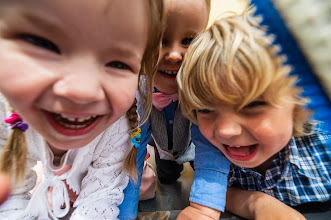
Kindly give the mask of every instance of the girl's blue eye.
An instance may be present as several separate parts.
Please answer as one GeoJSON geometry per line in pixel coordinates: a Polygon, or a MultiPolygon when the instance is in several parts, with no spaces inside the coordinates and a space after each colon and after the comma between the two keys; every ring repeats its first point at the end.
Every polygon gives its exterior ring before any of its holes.
{"type": "Polygon", "coordinates": [[[129,69],[129,66],[119,61],[114,61],[109,63],[106,65],[109,67],[111,67],[119,69],[129,69]]]}
{"type": "Polygon", "coordinates": [[[264,101],[254,101],[245,106],[245,108],[254,108],[260,106],[264,106],[268,104],[264,101]]]}
{"type": "Polygon", "coordinates": [[[33,35],[28,34],[24,34],[20,36],[20,38],[29,43],[38,47],[60,54],[61,52],[57,46],[52,42],[51,41],[41,37],[33,35]]]}
{"type": "Polygon", "coordinates": [[[188,38],[184,38],[182,41],[182,44],[185,45],[190,45],[193,39],[192,37],[188,38]]]}

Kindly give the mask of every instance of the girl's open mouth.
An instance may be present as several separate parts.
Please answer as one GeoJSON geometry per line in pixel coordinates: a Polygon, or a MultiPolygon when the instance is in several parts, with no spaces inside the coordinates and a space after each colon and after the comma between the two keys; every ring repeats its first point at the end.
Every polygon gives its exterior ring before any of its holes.
{"type": "Polygon", "coordinates": [[[162,70],[158,70],[159,73],[163,76],[169,79],[171,79],[176,80],[176,76],[178,72],[179,71],[172,71],[162,70]]]}
{"type": "Polygon", "coordinates": [[[60,114],[52,113],[52,116],[55,121],[61,125],[67,128],[77,129],[85,127],[94,122],[97,116],[81,117],[65,117],[64,115],[60,114]]]}
{"type": "Polygon", "coordinates": [[[50,123],[56,131],[62,134],[69,136],[77,136],[85,134],[89,132],[96,126],[98,121],[103,117],[101,116],[93,115],[82,117],[75,117],[64,114],[60,114],[52,112],[46,112],[46,116],[50,123]]]}
{"type": "Polygon", "coordinates": [[[258,146],[257,144],[244,146],[231,146],[224,144],[223,145],[229,157],[239,161],[247,161],[253,158],[255,155],[257,151],[258,146]]]}

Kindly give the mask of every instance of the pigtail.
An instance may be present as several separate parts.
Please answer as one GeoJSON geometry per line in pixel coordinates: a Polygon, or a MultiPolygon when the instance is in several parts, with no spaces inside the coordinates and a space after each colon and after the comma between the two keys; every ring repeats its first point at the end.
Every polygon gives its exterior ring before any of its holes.
{"type": "Polygon", "coordinates": [[[130,130],[133,146],[125,159],[124,164],[124,169],[128,171],[132,179],[135,181],[137,180],[137,175],[136,158],[140,140],[140,129],[138,126],[138,122],[137,105],[137,100],[135,99],[132,106],[130,108],[127,112],[126,115],[129,121],[130,130]]]}
{"type": "Polygon", "coordinates": [[[24,133],[28,126],[26,123],[23,123],[22,118],[15,112],[13,112],[10,117],[6,118],[4,121],[11,125],[12,131],[8,140],[6,144],[3,149],[0,159],[0,172],[8,174],[11,178],[15,177],[15,182],[22,182],[24,179],[26,163],[27,145],[24,133]],[[14,175],[16,176],[13,176],[13,170],[15,170],[14,175]]]}

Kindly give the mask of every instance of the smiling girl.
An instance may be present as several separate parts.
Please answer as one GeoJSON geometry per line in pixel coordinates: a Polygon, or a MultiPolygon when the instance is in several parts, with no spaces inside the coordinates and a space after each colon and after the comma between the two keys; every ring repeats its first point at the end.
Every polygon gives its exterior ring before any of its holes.
{"type": "MultiPolygon", "coordinates": [[[[151,82],[157,60],[162,30],[162,20],[163,6],[161,1],[127,0],[101,0],[96,2],[76,0],[43,1],[39,0],[25,1],[21,0],[5,1],[0,0],[0,92],[1,127],[0,132],[1,147],[7,142],[1,162],[1,170],[23,180],[12,189],[13,194],[0,208],[0,215],[12,219],[56,219],[67,215],[70,207],[67,187],[64,181],[75,194],[79,195],[73,206],[72,219],[98,219],[103,218],[112,219],[117,218],[119,211],[118,206],[123,200],[123,191],[129,180],[129,174],[136,176],[136,160],[135,156],[139,133],[135,98],[141,74],[145,74],[151,92],[151,82]],[[40,160],[43,165],[43,179],[32,196],[27,193],[36,185],[36,175],[31,168],[40,160]],[[47,197],[48,188],[53,186],[53,210],[51,210],[47,197]],[[55,172],[66,169],[69,165],[69,170],[57,176],[55,172]]],[[[151,93],[147,99],[151,101],[151,93]]]]}

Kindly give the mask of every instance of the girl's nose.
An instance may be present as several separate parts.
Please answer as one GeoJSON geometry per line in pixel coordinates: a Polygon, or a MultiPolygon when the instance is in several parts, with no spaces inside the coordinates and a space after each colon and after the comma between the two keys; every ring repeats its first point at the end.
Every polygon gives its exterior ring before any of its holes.
{"type": "Polygon", "coordinates": [[[97,65],[88,65],[87,66],[88,62],[81,59],[81,62],[75,62],[74,64],[70,64],[65,68],[65,72],[62,74],[60,79],[53,85],[53,90],[56,95],[69,100],[74,103],[79,104],[87,104],[97,102],[103,100],[106,96],[103,87],[100,70],[97,65]]]}
{"type": "Polygon", "coordinates": [[[215,134],[217,137],[229,139],[242,134],[242,126],[235,118],[228,115],[226,116],[219,116],[215,122],[214,130],[215,134]]]}
{"type": "Polygon", "coordinates": [[[184,54],[183,49],[178,46],[175,46],[171,47],[168,53],[165,57],[166,60],[173,63],[181,62],[183,59],[185,52],[184,54]]]}

